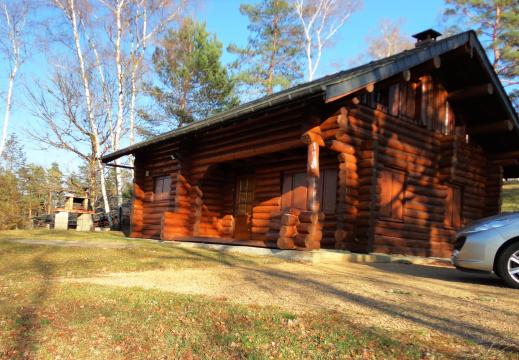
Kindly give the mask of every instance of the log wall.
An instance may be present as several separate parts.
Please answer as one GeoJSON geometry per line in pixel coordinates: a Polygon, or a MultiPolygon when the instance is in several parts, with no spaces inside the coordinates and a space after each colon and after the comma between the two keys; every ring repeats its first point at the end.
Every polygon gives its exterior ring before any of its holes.
{"type": "MultiPolygon", "coordinates": [[[[449,256],[457,229],[446,222],[447,194],[451,186],[462,189],[462,224],[499,212],[502,168],[492,162],[481,148],[467,140],[465,128],[440,123],[443,117],[426,108],[426,113],[436,116],[434,124],[424,118],[413,122],[404,116],[388,115],[391,111],[365,105],[349,98],[328,105],[302,104],[197,134],[181,144],[174,142],[153,146],[136,155],[131,237],[159,237],[168,241],[184,236],[228,238],[233,235],[235,222],[234,215],[236,176],[251,175],[255,178],[254,199],[251,222],[251,240],[268,246],[297,247],[305,242],[305,234],[319,234],[320,243],[311,247],[338,248],[361,252],[400,253],[427,256],[449,256]],[[317,125],[322,141],[319,160],[320,169],[338,169],[336,213],[306,219],[302,222],[297,214],[297,224],[289,223],[295,215],[280,208],[284,173],[307,172],[307,147],[301,140],[301,135],[317,125]],[[388,219],[381,215],[382,172],[388,169],[405,174],[401,219],[388,219]],[[170,174],[172,181],[169,200],[160,202],[153,199],[153,178],[170,174]]],[[[423,105],[437,103],[430,100],[423,105]]]]}

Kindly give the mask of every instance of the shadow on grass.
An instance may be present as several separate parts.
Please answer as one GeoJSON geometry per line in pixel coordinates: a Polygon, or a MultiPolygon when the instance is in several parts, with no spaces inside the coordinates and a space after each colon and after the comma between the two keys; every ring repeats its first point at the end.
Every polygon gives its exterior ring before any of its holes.
{"type": "MultiPolygon", "coordinates": [[[[282,280],[289,288],[289,284],[297,284],[302,286],[290,288],[307,303],[319,303],[320,297],[324,294],[377,311],[382,314],[386,314],[397,319],[403,319],[420,326],[439,331],[445,334],[507,353],[515,354],[519,353],[519,339],[509,338],[504,340],[501,334],[490,329],[465,321],[461,317],[448,313],[440,306],[430,306],[426,308],[413,307],[403,303],[396,303],[381,299],[363,296],[337,287],[328,283],[325,278],[321,281],[302,274],[296,274],[281,270],[250,266],[246,266],[235,260],[237,256],[230,254],[224,255],[234,261],[224,260],[224,264],[249,271],[252,275],[248,280],[257,287],[270,290],[268,285],[258,283],[254,274],[258,274],[274,280],[282,280]],[[312,289],[311,295],[308,291],[302,291],[301,288],[312,289]],[[501,339],[499,343],[488,339],[501,339]]],[[[403,285],[382,279],[376,279],[376,285],[398,286],[403,285]]],[[[206,255],[184,248],[178,248],[184,252],[197,257],[206,257],[206,255]]],[[[442,272],[450,269],[442,269],[436,278],[441,279],[446,274],[442,272]]],[[[407,265],[410,273],[417,269],[412,266],[407,265]]],[[[215,258],[207,257],[207,261],[216,262],[215,258]]],[[[498,311],[489,306],[485,311],[498,311]]],[[[424,292],[424,288],[419,290],[424,292]]]]}
{"type": "MultiPolygon", "coordinates": [[[[359,305],[396,319],[403,319],[414,324],[441,332],[466,341],[472,342],[510,354],[519,352],[519,340],[510,337],[506,339],[498,332],[479,326],[453,314],[446,313],[440,306],[417,307],[373,297],[363,296],[333,285],[324,277],[320,279],[302,274],[296,274],[286,271],[259,266],[253,261],[238,255],[228,253],[222,254],[215,251],[192,249],[180,247],[168,248],[159,247],[157,254],[147,255],[142,248],[131,248],[122,250],[127,257],[133,260],[150,260],[154,269],[172,268],[171,264],[161,265],[161,261],[179,260],[182,267],[184,261],[201,263],[210,265],[220,265],[248,271],[251,275],[247,280],[259,289],[272,292],[273,290],[268,281],[282,281],[301,301],[309,303],[320,303],[323,294],[345,302],[359,305]],[[258,281],[259,276],[264,277],[267,281],[258,281]],[[501,339],[494,341],[488,339],[501,339]]],[[[38,314],[52,290],[52,280],[60,271],[52,261],[51,255],[60,249],[45,247],[45,250],[34,256],[32,265],[38,275],[38,282],[28,304],[24,305],[13,317],[18,327],[14,335],[12,353],[19,357],[38,346],[41,325],[38,314]]],[[[372,266],[381,270],[448,281],[454,281],[452,270],[439,268],[434,270],[432,275],[425,276],[421,268],[413,265],[391,264],[372,264],[372,266]]],[[[379,286],[392,287],[402,285],[383,278],[374,280],[359,274],[362,281],[371,282],[379,286]]],[[[438,295],[420,288],[416,290],[428,295],[438,295]]],[[[58,266],[74,266],[69,261],[58,266]]],[[[484,311],[500,311],[488,306],[484,311]]],[[[381,332],[380,336],[388,336],[387,332],[381,332]]],[[[366,327],[367,332],[374,330],[366,327]]]]}
{"type": "Polygon", "coordinates": [[[16,326],[16,330],[13,339],[12,348],[9,352],[13,358],[30,358],[31,352],[37,348],[39,337],[38,332],[42,325],[39,313],[46,300],[52,292],[52,279],[55,269],[51,261],[46,260],[47,256],[51,255],[53,250],[49,248],[35,256],[32,267],[36,270],[38,278],[33,292],[29,302],[22,305],[14,316],[16,326]]]}

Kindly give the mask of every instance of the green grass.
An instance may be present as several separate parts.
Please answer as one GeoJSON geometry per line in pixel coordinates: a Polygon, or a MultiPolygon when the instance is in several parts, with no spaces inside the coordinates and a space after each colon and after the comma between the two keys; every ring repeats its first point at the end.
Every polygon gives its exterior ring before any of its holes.
{"type": "Polygon", "coordinates": [[[353,323],[348,314],[332,311],[298,314],[279,308],[232,304],[226,301],[200,296],[188,296],[138,288],[123,288],[58,281],[63,277],[75,277],[121,271],[138,271],[156,269],[178,269],[184,267],[201,267],[211,271],[211,267],[220,264],[230,265],[262,263],[280,261],[266,258],[260,259],[221,254],[211,251],[180,248],[152,242],[134,241],[138,246],[122,249],[79,248],[20,244],[12,239],[74,239],[116,241],[132,241],[119,234],[86,234],[70,232],[0,232],[0,358],[10,359],[17,358],[67,359],[98,358],[124,359],[133,358],[243,358],[258,359],[281,358],[319,358],[323,359],[352,358],[372,359],[403,358],[417,359],[449,357],[450,349],[440,343],[423,343],[423,336],[411,332],[393,333],[353,323]]]}
{"type": "Polygon", "coordinates": [[[508,212],[519,211],[519,183],[511,183],[503,185],[502,198],[502,212],[508,212]]]}

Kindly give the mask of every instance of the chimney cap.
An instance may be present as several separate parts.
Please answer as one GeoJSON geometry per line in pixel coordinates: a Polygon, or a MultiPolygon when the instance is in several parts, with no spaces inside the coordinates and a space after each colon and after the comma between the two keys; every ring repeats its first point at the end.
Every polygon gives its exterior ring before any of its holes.
{"type": "Polygon", "coordinates": [[[430,28],[424,31],[412,35],[413,38],[417,39],[417,45],[422,43],[431,41],[435,41],[437,37],[441,36],[442,34],[435,30],[430,28]]]}

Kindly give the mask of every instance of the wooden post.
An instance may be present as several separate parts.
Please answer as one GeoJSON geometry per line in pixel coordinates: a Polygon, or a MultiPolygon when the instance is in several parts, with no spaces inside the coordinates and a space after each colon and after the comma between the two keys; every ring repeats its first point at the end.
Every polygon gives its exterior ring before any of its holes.
{"type": "Polygon", "coordinates": [[[203,204],[202,197],[203,195],[201,190],[198,186],[194,186],[190,189],[191,191],[191,196],[193,207],[192,209],[193,213],[193,236],[200,236],[200,225],[202,214],[202,202],[203,204]]]}
{"type": "Polygon", "coordinates": [[[308,189],[307,204],[307,209],[311,211],[315,211],[319,209],[319,204],[317,204],[317,186],[319,175],[319,145],[315,142],[311,142],[308,146],[307,173],[307,185],[308,189]]]}

